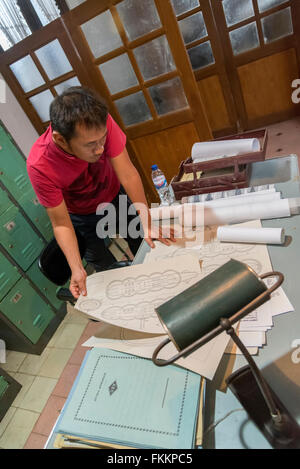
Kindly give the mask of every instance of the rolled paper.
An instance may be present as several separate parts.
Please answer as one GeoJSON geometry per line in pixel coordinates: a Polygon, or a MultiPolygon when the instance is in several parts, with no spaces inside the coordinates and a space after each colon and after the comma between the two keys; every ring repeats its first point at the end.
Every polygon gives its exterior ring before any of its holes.
{"type": "MultiPolygon", "coordinates": [[[[209,207],[220,207],[249,204],[256,203],[263,203],[268,202],[274,200],[280,200],[281,194],[280,192],[273,192],[269,194],[259,194],[255,193],[247,195],[242,197],[222,198],[210,201],[204,202],[199,202],[192,205],[197,205],[209,207]]],[[[183,205],[178,204],[173,206],[163,206],[155,207],[150,209],[151,219],[154,220],[167,220],[179,217],[179,214],[182,210],[183,205]]]]}
{"type": "Polygon", "coordinates": [[[234,206],[233,205],[222,207],[209,207],[202,204],[187,204],[183,205],[183,210],[179,214],[179,222],[186,227],[193,226],[212,225],[226,225],[232,223],[240,223],[246,221],[261,219],[268,219],[286,217],[290,216],[291,214],[289,199],[282,199],[263,203],[246,204],[234,206]]]}
{"type": "Polygon", "coordinates": [[[244,139],[224,140],[220,141],[198,142],[193,145],[191,155],[194,162],[206,161],[219,158],[240,155],[242,154],[256,152],[260,150],[260,144],[258,139],[253,138],[251,139],[244,139]]]}
{"type": "Polygon", "coordinates": [[[273,193],[263,194],[254,193],[239,197],[240,196],[229,198],[221,198],[209,201],[203,202],[204,206],[209,207],[220,207],[240,205],[256,203],[263,203],[278,200],[282,197],[280,192],[271,192],[273,193]]]}
{"type": "Polygon", "coordinates": [[[180,203],[191,203],[204,202],[212,200],[227,198],[234,198],[238,197],[238,198],[250,195],[256,195],[269,194],[276,191],[275,187],[267,188],[269,189],[264,189],[265,186],[255,186],[251,188],[251,187],[246,188],[229,190],[210,193],[206,193],[200,194],[184,197],[183,196],[180,203]]]}
{"type": "Polygon", "coordinates": [[[285,239],[285,232],[283,228],[252,228],[240,227],[226,226],[222,226],[217,228],[217,239],[222,242],[243,243],[275,244],[283,244],[285,239]]]}

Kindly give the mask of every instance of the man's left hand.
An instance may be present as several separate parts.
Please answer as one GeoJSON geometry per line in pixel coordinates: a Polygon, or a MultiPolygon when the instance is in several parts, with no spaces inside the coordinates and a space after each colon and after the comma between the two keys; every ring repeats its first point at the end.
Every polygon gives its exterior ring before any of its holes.
{"type": "Polygon", "coordinates": [[[168,246],[169,246],[173,243],[176,242],[174,231],[174,229],[169,226],[162,227],[160,226],[152,226],[149,230],[148,228],[147,236],[144,238],[147,243],[151,248],[155,248],[154,242],[152,241],[156,240],[168,246]]]}

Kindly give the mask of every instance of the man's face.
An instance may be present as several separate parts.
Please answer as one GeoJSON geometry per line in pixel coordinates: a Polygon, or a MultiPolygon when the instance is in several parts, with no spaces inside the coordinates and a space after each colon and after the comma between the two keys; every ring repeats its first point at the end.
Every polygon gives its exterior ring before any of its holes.
{"type": "Polygon", "coordinates": [[[67,151],[80,159],[85,161],[89,163],[93,163],[97,162],[103,153],[107,134],[107,127],[93,128],[87,128],[84,126],[76,124],[75,133],[71,140],[67,144],[67,151]]]}

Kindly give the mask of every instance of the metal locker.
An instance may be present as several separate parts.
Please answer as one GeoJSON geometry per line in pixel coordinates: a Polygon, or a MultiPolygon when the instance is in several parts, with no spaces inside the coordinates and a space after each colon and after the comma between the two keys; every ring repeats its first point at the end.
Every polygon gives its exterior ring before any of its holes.
{"type": "Polygon", "coordinates": [[[15,261],[25,272],[38,256],[44,247],[44,244],[41,238],[40,239],[20,212],[17,207],[13,206],[0,216],[0,235],[2,244],[15,261]]]}
{"type": "Polygon", "coordinates": [[[20,279],[17,283],[10,291],[8,295],[0,302],[0,310],[6,317],[10,321],[35,345],[55,315],[50,307],[37,293],[30,285],[27,279],[20,279]]]}
{"type": "Polygon", "coordinates": [[[54,237],[53,232],[52,225],[49,218],[45,208],[40,204],[35,193],[31,187],[28,192],[21,197],[18,201],[19,204],[25,212],[30,219],[48,242],[54,237]]]}
{"type": "Polygon", "coordinates": [[[9,262],[1,252],[0,253],[0,301],[1,301],[3,297],[7,294],[14,284],[19,280],[21,276],[16,267],[9,262]]]}
{"type": "MultiPolygon", "coordinates": [[[[59,309],[62,303],[56,296],[56,292],[62,287],[58,287],[51,282],[43,275],[38,266],[38,261],[37,261],[28,269],[27,274],[30,279],[56,309],[59,309]]],[[[68,281],[65,287],[68,288],[68,281]]]]}
{"type": "Polygon", "coordinates": [[[15,398],[19,392],[22,386],[8,374],[4,370],[0,368],[0,422],[12,404],[15,398]]]}
{"type": "Polygon", "coordinates": [[[14,144],[5,130],[0,126],[0,180],[5,186],[15,199],[18,199],[32,187],[26,169],[26,162],[14,144]]]}
{"type": "Polygon", "coordinates": [[[6,211],[12,204],[12,203],[5,191],[0,189],[0,215],[6,211]]]}
{"type": "Polygon", "coordinates": [[[7,382],[3,376],[0,376],[0,400],[1,398],[4,394],[8,388],[9,387],[9,383],[7,382]]]}

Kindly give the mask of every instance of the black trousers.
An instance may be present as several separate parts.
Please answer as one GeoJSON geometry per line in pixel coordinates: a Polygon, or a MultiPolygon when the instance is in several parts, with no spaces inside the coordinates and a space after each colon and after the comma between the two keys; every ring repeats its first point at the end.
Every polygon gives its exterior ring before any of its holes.
{"type": "Polygon", "coordinates": [[[70,214],[71,219],[74,227],[82,236],[85,240],[86,244],[86,251],[84,257],[86,261],[94,267],[97,272],[107,270],[116,260],[107,247],[109,238],[108,235],[105,240],[105,234],[99,237],[99,226],[111,235],[120,234],[127,242],[133,255],[135,255],[143,239],[142,233],[136,238],[128,235],[124,237],[124,227],[128,233],[128,226],[132,221],[139,231],[141,227],[138,215],[133,206],[130,209],[130,214],[128,214],[128,210],[132,203],[122,187],[118,194],[111,203],[115,207],[116,219],[113,224],[105,223],[101,223],[101,220],[106,221],[107,217],[107,213],[104,208],[102,215],[92,214],[86,215],[70,214]],[[119,205],[120,197],[122,195],[122,203],[119,205]],[[124,226],[124,219],[127,223],[125,228],[124,226]],[[123,221],[120,225],[120,219],[123,221]],[[125,209],[127,212],[125,215],[125,209]]]}

